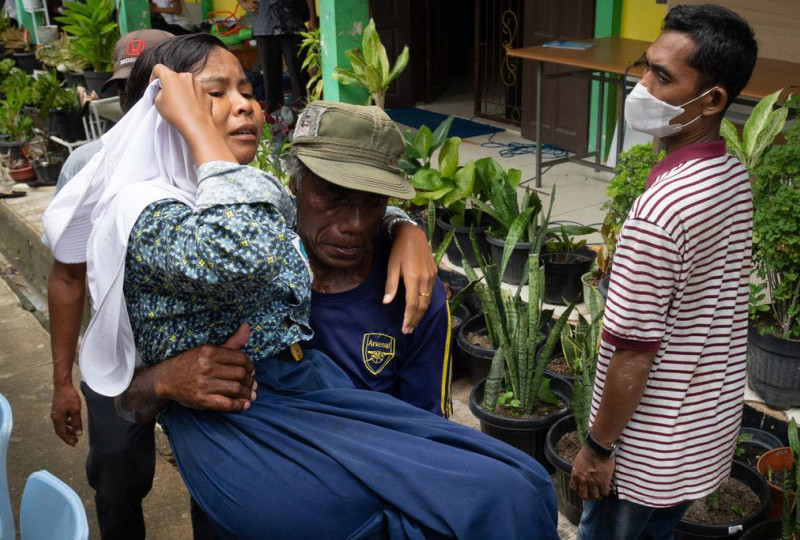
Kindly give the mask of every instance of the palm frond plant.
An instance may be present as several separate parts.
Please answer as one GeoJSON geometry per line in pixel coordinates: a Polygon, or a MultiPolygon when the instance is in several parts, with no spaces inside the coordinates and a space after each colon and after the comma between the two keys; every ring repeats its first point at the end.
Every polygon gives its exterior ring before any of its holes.
{"type": "Polygon", "coordinates": [[[402,74],[409,62],[409,48],[405,46],[395,61],[394,65],[390,66],[387,52],[379,37],[374,21],[371,18],[362,35],[362,46],[345,52],[352,69],[346,69],[336,66],[333,77],[342,84],[365,88],[369,93],[368,105],[371,101],[380,108],[384,108],[385,96],[390,84],[402,74]]]}

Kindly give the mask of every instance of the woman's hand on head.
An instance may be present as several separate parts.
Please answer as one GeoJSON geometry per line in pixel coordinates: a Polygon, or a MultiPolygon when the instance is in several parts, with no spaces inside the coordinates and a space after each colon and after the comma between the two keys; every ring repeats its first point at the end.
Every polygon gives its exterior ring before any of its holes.
{"type": "Polygon", "coordinates": [[[212,100],[201,84],[192,73],[178,73],[161,64],[156,64],[153,69],[150,80],[159,79],[161,83],[161,90],[154,99],[156,108],[163,118],[181,132],[186,138],[187,132],[203,127],[204,124],[213,128],[211,112],[212,100]]]}
{"type": "Polygon", "coordinates": [[[157,64],[152,70],[151,81],[158,78],[161,83],[161,91],[156,95],[155,102],[156,108],[163,118],[179,131],[189,146],[197,166],[210,161],[223,161],[238,162],[215,125],[212,115],[213,100],[202,84],[193,74],[188,72],[178,73],[161,64],[157,64]]]}

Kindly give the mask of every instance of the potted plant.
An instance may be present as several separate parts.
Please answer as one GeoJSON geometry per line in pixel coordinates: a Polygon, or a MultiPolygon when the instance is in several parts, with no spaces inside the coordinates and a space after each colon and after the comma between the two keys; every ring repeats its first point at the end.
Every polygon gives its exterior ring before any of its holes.
{"type": "Polygon", "coordinates": [[[2,82],[2,90],[5,94],[5,99],[0,102],[0,134],[7,135],[7,141],[0,142],[0,146],[4,151],[7,166],[13,179],[18,182],[29,182],[36,177],[30,163],[30,151],[29,144],[34,135],[34,123],[29,113],[24,108],[30,99],[31,87],[28,75],[18,68],[13,68],[2,82]]]}
{"type": "Polygon", "coordinates": [[[82,74],[83,70],[87,68],[87,63],[81,58],[77,56],[76,51],[72,45],[69,37],[65,33],[61,33],[58,40],[37,45],[36,52],[36,58],[40,61],[42,65],[53,70],[63,75],[69,86],[85,86],[85,81],[82,74]]]}
{"type": "Polygon", "coordinates": [[[646,179],[650,171],[665,155],[664,150],[656,155],[651,142],[634,146],[619,155],[615,175],[610,182],[605,192],[609,198],[601,207],[606,213],[600,232],[603,241],[596,255],[596,267],[590,275],[581,279],[593,285],[597,285],[604,298],[606,294],[618,235],[625,220],[637,197],[645,191],[646,179]]]}
{"type": "Polygon", "coordinates": [[[544,265],[546,286],[544,294],[545,301],[552,304],[559,304],[563,305],[582,301],[583,291],[582,276],[588,272],[591,267],[595,256],[594,252],[585,247],[586,243],[585,239],[576,240],[575,237],[596,232],[594,228],[581,225],[565,225],[561,224],[557,230],[552,229],[548,230],[548,239],[544,245],[545,253],[541,254],[544,265]]]}
{"type": "Polygon", "coordinates": [[[350,62],[353,69],[349,70],[336,66],[333,77],[342,84],[360,87],[370,92],[366,104],[370,104],[370,101],[380,108],[384,109],[385,96],[389,86],[407,67],[409,59],[409,49],[406,45],[396,59],[394,66],[390,66],[387,54],[378,34],[373,20],[371,18],[362,35],[362,47],[348,50],[345,54],[350,62]]]}
{"type": "MultiPolygon", "coordinates": [[[[795,529],[795,533],[800,532],[800,517],[798,513],[796,497],[797,486],[800,485],[800,442],[798,438],[797,423],[793,417],[788,424],[788,436],[789,446],[776,448],[765,452],[759,459],[757,465],[758,472],[766,478],[772,493],[773,508],[770,517],[775,518],[782,518],[790,527],[795,529]]],[[[796,538],[800,538],[800,535],[796,534],[796,538]]]]}
{"type": "Polygon", "coordinates": [[[407,130],[404,134],[406,142],[406,153],[399,163],[399,167],[411,176],[410,180],[416,191],[416,196],[410,204],[427,209],[422,225],[427,227],[431,247],[438,263],[446,250],[450,263],[457,264],[461,261],[461,252],[465,253],[471,265],[478,266],[478,261],[469,239],[470,231],[475,230],[482,253],[489,251],[483,235],[488,225],[479,214],[466,207],[476,188],[476,164],[471,160],[459,166],[459,148],[462,140],[457,137],[447,137],[454,118],[449,117],[432,132],[424,125],[414,134],[407,130]],[[433,166],[433,154],[438,150],[438,169],[433,166]],[[437,241],[436,230],[444,231],[443,238],[437,241]]]}
{"type": "Polygon", "coordinates": [[[589,319],[580,314],[577,326],[565,325],[561,332],[561,345],[563,353],[573,375],[571,405],[573,413],[557,421],[548,431],[545,448],[545,455],[555,469],[555,480],[558,487],[559,509],[571,523],[578,525],[582,511],[582,501],[576,492],[569,488],[569,482],[573,461],[579,450],[584,445],[589,426],[591,402],[602,328],[602,319],[604,311],[602,299],[597,289],[591,289],[586,300],[589,319]]]}
{"type": "Polygon", "coordinates": [[[112,75],[114,49],[116,42],[119,38],[118,27],[113,17],[114,9],[114,0],[86,0],[86,2],[69,2],[64,5],[62,15],[55,19],[63,25],[63,31],[71,37],[70,42],[76,56],[82,59],[89,67],[83,74],[90,91],[95,91],[101,98],[110,96],[102,93],[102,85],[112,75]]]}
{"type": "Polygon", "coordinates": [[[527,189],[519,201],[517,193],[521,178],[521,170],[511,168],[506,171],[490,156],[476,161],[476,175],[479,185],[488,186],[488,198],[487,203],[475,198],[472,204],[491,217],[497,223],[486,231],[486,240],[490,246],[491,259],[498,264],[503,282],[520,285],[527,276],[527,261],[530,253],[540,253],[545,237],[555,195],[555,184],[552,189],[549,207],[546,214],[542,214],[542,202],[536,193],[527,189]]]}
{"type": "Polygon", "coordinates": [[[405,147],[405,154],[399,161],[398,166],[410,177],[410,181],[416,190],[416,196],[410,203],[411,208],[425,208],[415,217],[428,236],[428,241],[434,256],[437,266],[454,235],[448,231],[447,238],[442,239],[441,228],[437,228],[437,214],[443,212],[463,214],[466,198],[471,192],[474,179],[471,165],[462,171],[459,167],[459,147],[462,139],[455,137],[447,137],[454,118],[450,115],[432,132],[428,126],[423,125],[415,133],[410,130],[404,131],[405,147]],[[438,170],[432,165],[433,154],[438,151],[438,170]]]}
{"type": "Polygon", "coordinates": [[[0,37],[7,52],[10,51],[18,67],[23,70],[28,74],[32,74],[33,70],[41,67],[35,57],[34,53],[31,49],[30,38],[30,34],[27,29],[23,28],[7,27],[1,32],[0,37]]]}
{"type": "MultiPolygon", "coordinates": [[[[781,107],[773,110],[777,93],[763,99],[754,109],[745,126],[743,139],[739,144],[742,149],[751,149],[745,157],[753,168],[751,172],[754,210],[753,221],[753,262],[756,274],[761,281],[768,300],[768,309],[754,309],[748,331],[748,381],[752,389],[763,398],[766,404],[775,409],[786,409],[800,404],[800,379],[796,375],[800,367],[800,274],[797,270],[800,266],[800,216],[795,210],[800,203],[800,124],[795,123],[784,132],[785,143],[773,145],[769,143],[785,122],[788,109],[800,105],[800,99],[797,95],[781,107]],[[756,138],[760,146],[754,146],[756,138]]],[[[760,297],[751,294],[751,301],[760,297]]],[[[732,138],[727,138],[730,146],[732,138]]]]}
{"type": "MultiPolygon", "coordinates": [[[[528,269],[528,303],[521,299],[522,285],[518,286],[515,295],[502,286],[499,270],[495,264],[486,265],[481,257],[480,260],[484,283],[477,288],[484,310],[484,316],[492,345],[495,350],[488,376],[474,386],[470,396],[470,410],[479,419],[482,431],[506,442],[526,452],[547,467],[544,457],[544,445],[546,433],[552,424],[568,413],[570,386],[563,379],[546,377],[545,368],[554,351],[562,329],[566,323],[575,305],[570,305],[552,325],[548,324],[553,318],[553,310],[543,310],[544,269],[540,266],[538,255],[530,254],[528,269]]],[[[465,262],[465,272],[472,281],[479,280],[475,271],[465,262]]]]}

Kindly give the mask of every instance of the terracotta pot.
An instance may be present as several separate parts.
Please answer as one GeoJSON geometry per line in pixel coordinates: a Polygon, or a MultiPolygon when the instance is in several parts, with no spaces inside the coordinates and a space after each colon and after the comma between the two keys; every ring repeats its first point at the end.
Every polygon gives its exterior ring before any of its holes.
{"type": "MultiPolygon", "coordinates": [[[[769,471],[781,471],[785,469],[790,472],[793,468],[793,461],[790,447],[780,447],[765,452],[759,459],[757,463],[757,470],[763,476],[768,478],[769,471]]],[[[783,504],[784,492],[783,487],[768,482],[772,492],[773,498],[773,507],[769,518],[781,518],[783,514],[783,504]]],[[[794,501],[795,493],[790,493],[790,499],[794,501]]]]}
{"type": "Polygon", "coordinates": [[[23,168],[15,169],[9,169],[9,173],[14,180],[19,183],[25,183],[30,182],[36,179],[36,175],[33,167],[29,165],[29,166],[23,168]]]}

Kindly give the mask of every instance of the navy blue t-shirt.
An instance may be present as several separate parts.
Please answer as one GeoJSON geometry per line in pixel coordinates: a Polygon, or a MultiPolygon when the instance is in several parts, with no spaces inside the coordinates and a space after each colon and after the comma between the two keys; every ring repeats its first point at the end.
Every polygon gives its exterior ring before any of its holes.
{"type": "Polygon", "coordinates": [[[444,287],[438,277],[433,289],[429,308],[417,328],[409,335],[402,334],[405,291],[401,288],[393,302],[388,305],[382,304],[389,253],[383,242],[375,241],[373,267],[367,279],[357,287],[349,291],[331,294],[312,291],[310,324],[315,334],[307,345],[327,354],[342,368],[359,388],[383,392],[441,416],[448,417],[451,411],[449,346],[450,322],[444,287]]]}

